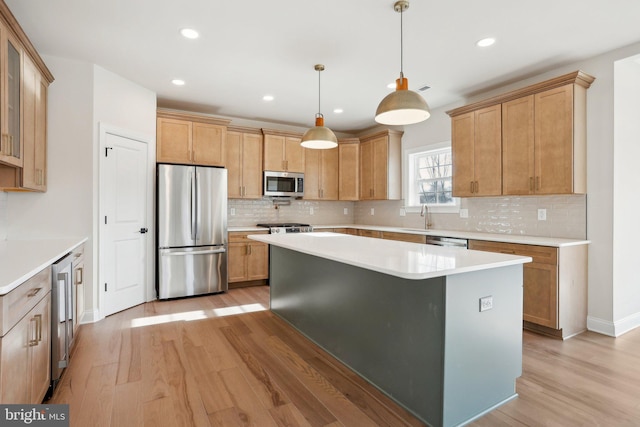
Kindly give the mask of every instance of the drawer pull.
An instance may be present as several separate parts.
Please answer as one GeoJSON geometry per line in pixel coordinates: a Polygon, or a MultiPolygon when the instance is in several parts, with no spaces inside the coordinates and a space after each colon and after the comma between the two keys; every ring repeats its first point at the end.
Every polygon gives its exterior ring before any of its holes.
{"type": "Polygon", "coordinates": [[[34,339],[30,340],[29,339],[28,345],[31,346],[37,346],[40,341],[42,341],[42,316],[41,314],[37,314],[30,320],[36,322],[35,337],[34,339]]]}
{"type": "Polygon", "coordinates": [[[80,268],[76,268],[75,273],[75,285],[82,285],[83,283],[83,267],[78,267],[80,268]]]}
{"type": "Polygon", "coordinates": [[[508,254],[515,254],[515,251],[511,250],[500,250],[501,253],[508,254]]]}
{"type": "Polygon", "coordinates": [[[32,297],[39,293],[42,288],[36,288],[32,290],[27,294],[27,297],[31,298],[32,297]]]}

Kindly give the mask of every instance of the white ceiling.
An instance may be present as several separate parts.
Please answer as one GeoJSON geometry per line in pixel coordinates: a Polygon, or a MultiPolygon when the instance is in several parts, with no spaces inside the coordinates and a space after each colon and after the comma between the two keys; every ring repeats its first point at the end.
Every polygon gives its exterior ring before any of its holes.
{"type": "MultiPolygon", "coordinates": [[[[397,78],[400,70],[400,15],[393,11],[393,0],[287,0],[246,0],[240,1],[184,0],[5,0],[40,53],[87,61],[98,65],[157,93],[159,105],[219,115],[307,127],[312,126],[318,107],[318,74],[313,67],[320,62],[327,68],[322,74],[321,107],[327,127],[344,132],[360,130],[375,125],[373,118],[378,103],[390,90],[385,86],[397,78]],[[201,37],[195,41],[182,38],[178,30],[186,26],[199,30],[201,37]],[[176,77],[186,80],[186,85],[178,88],[169,82],[176,77]],[[262,100],[264,94],[272,94],[276,99],[268,104],[262,100]],[[332,112],[338,107],[345,110],[341,115],[332,112]]],[[[639,0],[465,0],[433,1],[413,0],[404,15],[404,73],[412,90],[431,85],[423,94],[432,109],[458,101],[471,94],[640,41],[639,0]],[[480,50],[474,42],[489,35],[498,38],[494,46],[480,50]]]]}

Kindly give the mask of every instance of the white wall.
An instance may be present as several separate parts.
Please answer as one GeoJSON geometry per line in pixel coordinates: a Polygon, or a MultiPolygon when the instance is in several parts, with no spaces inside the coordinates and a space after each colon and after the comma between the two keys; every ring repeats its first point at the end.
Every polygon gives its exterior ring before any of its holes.
{"type": "Polygon", "coordinates": [[[637,170],[640,151],[640,54],[634,57],[615,62],[614,67],[615,82],[614,87],[614,129],[613,178],[614,182],[613,223],[613,258],[614,306],[613,319],[617,326],[616,333],[624,332],[638,322],[640,315],[640,277],[633,258],[637,251],[637,243],[640,237],[640,227],[638,221],[638,213],[640,206],[637,195],[639,191],[640,174],[637,170]]]}

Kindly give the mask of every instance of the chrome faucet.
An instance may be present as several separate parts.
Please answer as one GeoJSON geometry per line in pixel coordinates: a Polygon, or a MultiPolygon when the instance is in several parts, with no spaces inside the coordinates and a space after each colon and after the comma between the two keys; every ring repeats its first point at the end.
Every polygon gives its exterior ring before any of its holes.
{"type": "Polygon", "coordinates": [[[424,217],[425,218],[425,222],[424,226],[425,230],[430,228],[432,224],[430,223],[429,218],[429,210],[427,204],[423,204],[421,208],[420,216],[424,217]]]}

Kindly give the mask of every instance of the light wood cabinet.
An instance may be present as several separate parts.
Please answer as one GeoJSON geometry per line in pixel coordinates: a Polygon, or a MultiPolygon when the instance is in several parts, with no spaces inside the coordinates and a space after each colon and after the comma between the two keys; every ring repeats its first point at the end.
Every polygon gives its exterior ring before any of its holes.
{"type": "Polygon", "coordinates": [[[500,195],[502,190],[501,159],[501,113],[500,104],[461,115],[452,118],[452,150],[453,172],[452,178],[453,192],[454,197],[485,196],[500,195]]]}
{"type": "Polygon", "coordinates": [[[357,230],[358,236],[367,237],[378,238],[382,238],[382,231],[363,229],[359,229],[357,230]]]}
{"type": "Polygon", "coordinates": [[[401,140],[402,132],[386,130],[382,132],[360,138],[360,200],[397,200],[401,198],[401,140]]]}
{"type": "Polygon", "coordinates": [[[359,201],[360,173],[360,142],[358,138],[340,139],[338,149],[339,154],[338,167],[338,200],[359,201]]]}
{"type": "Polygon", "coordinates": [[[263,169],[269,171],[284,171],[305,173],[305,151],[301,144],[301,135],[274,130],[263,129],[264,139],[264,164],[263,169]]]}
{"type": "Polygon", "coordinates": [[[228,198],[260,199],[262,196],[262,172],[263,140],[262,133],[258,130],[252,130],[248,128],[230,128],[227,129],[227,136],[225,154],[226,158],[225,162],[228,170],[228,198]]]}
{"type": "Polygon", "coordinates": [[[447,112],[452,117],[452,139],[454,196],[513,195],[544,194],[542,195],[586,193],[586,91],[595,79],[582,71],[576,71],[555,78],[447,112]],[[494,133],[496,145],[488,151],[480,163],[470,148],[477,140],[479,131],[488,143],[494,133]],[[491,185],[483,184],[484,178],[476,179],[478,169],[492,177],[489,182],[498,182],[494,174],[501,167],[502,188],[500,193],[491,185]],[[501,131],[501,148],[498,153],[490,154],[497,149],[497,123],[501,131]],[[478,114],[484,112],[484,123],[480,123],[478,114]],[[498,121],[498,108],[502,117],[498,121]],[[486,193],[488,188],[492,194],[486,193]]]}
{"type": "Polygon", "coordinates": [[[2,336],[0,340],[0,401],[5,404],[40,404],[49,386],[50,378],[50,333],[51,279],[50,268],[48,267],[7,294],[0,297],[0,306],[2,322],[2,336]]]}
{"type": "Polygon", "coordinates": [[[229,232],[228,271],[228,280],[230,288],[242,286],[236,283],[242,282],[248,282],[263,281],[269,278],[268,257],[268,245],[264,243],[255,241],[248,238],[249,234],[268,234],[268,232],[229,232]]]}
{"type": "Polygon", "coordinates": [[[225,166],[225,155],[226,127],[229,121],[207,116],[159,109],[157,113],[157,139],[156,156],[157,162],[169,163],[203,165],[208,166],[225,166]]]}
{"type": "Polygon", "coordinates": [[[46,191],[46,128],[47,92],[49,84],[53,81],[53,77],[24,32],[19,26],[4,2],[0,4],[0,180],[0,191],[46,191]]]}
{"type": "Polygon", "coordinates": [[[469,249],[528,256],[534,261],[523,265],[523,322],[525,328],[561,338],[567,338],[586,330],[587,310],[587,245],[564,246],[559,248],[542,246],[483,241],[469,240],[469,249]]]}
{"type": "Polygon", "coordinates": [[[421,243],[426,244],[426,236],[417,234],[401,233],[396,232],[392,232],[382,231],[382,237],[383,239],[400,241],[416,243],[421,243]]]}
{"type": "Polygon", "coordinates": [[[305,149],[305,164],[304,199],[311,200],[338,200],[339,149],[337,148],[319,150],[317,149],[305,149]]]}

